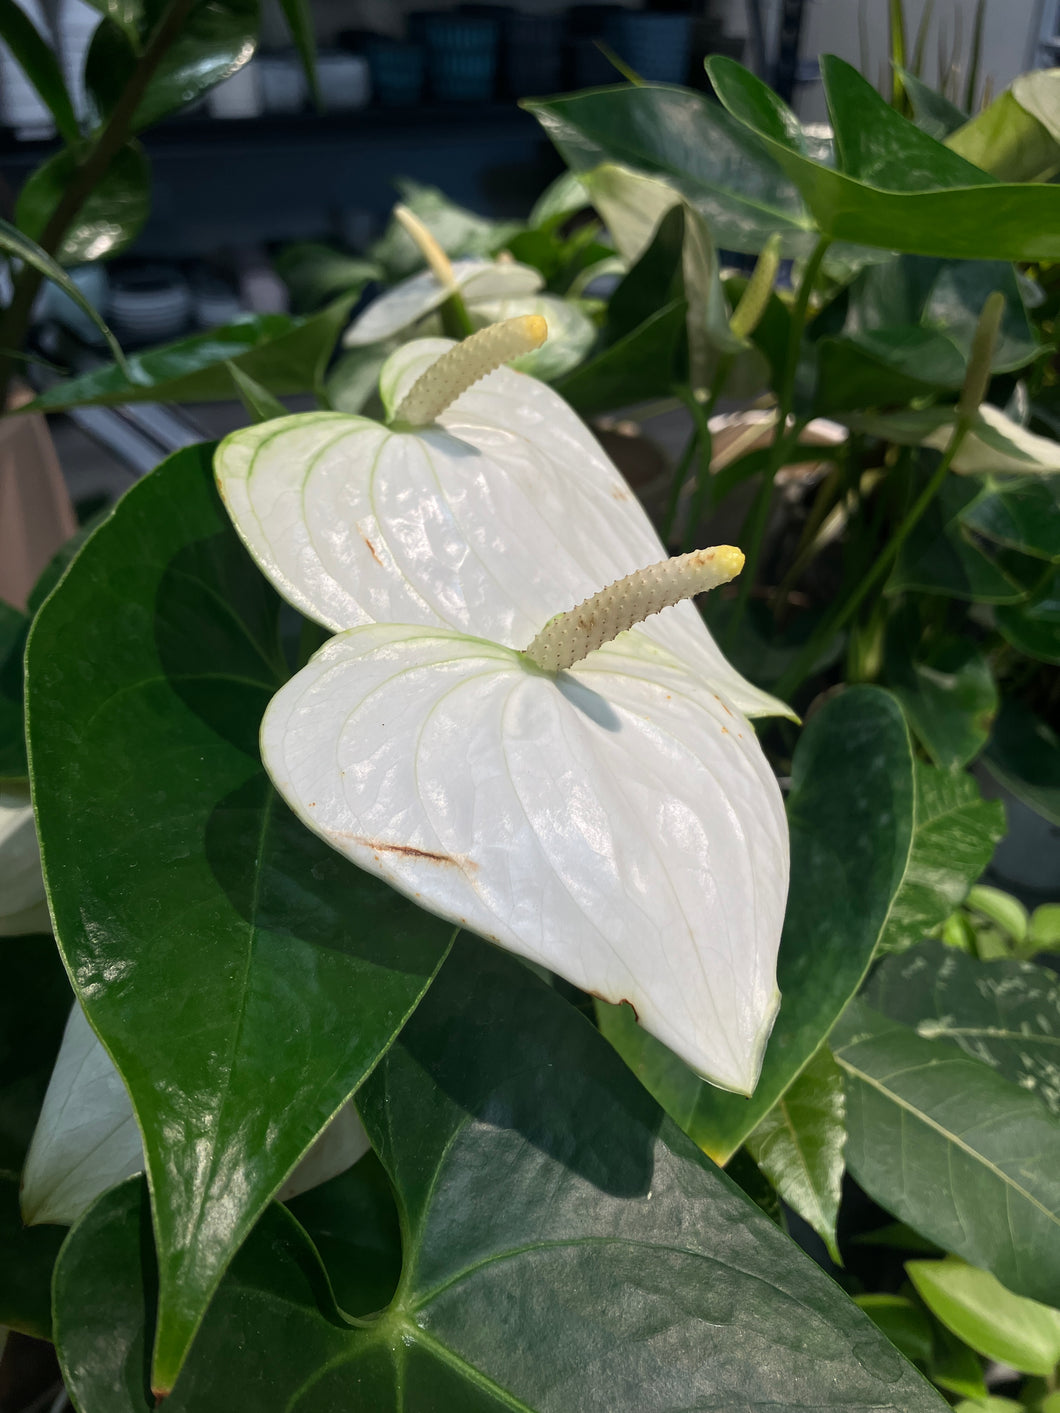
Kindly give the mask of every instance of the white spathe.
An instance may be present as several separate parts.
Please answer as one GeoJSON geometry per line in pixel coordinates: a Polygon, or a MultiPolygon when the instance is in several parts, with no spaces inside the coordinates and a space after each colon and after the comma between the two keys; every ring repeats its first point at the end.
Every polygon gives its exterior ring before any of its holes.
{"type": "MultiPolygon", "coordinates": [[[[21,1213],[26,1224],[72,1224],[104,1191],[145,1168],[141,1139],[129,1096],[115,1066],[90,1025],[80,1004],[74,1003],[29,1150],[22,1180],[21,1213]]],[[[304,1157],[277,1196],[282,1201],[318,1185],[346,1170],[369,1149],[369,1141],[351,1102],[343,1106],[304,1157]]]]}
{"type": "MultiPolygon", "coordinates": [[[[287,599],[338,633],[274,699],[262,725],[262,756],[279,790],[300,817],[335,848],[428,908],[556,972],[606,1000],[630,1002],[642,1023],[708,1080],[744,1092],[753,1089],[778,1002],[775,968],[788,882],[787,828],[779,788],[744,714],[785,712],[783,705],[746,682],[725,659],[690,602],[666,609],[561,674],[542,673],[521,654],[546,621],[616,580],[666,556],[640,505],[590,434],[554,391],[504,367],[463,393],[430,429],[397,432],[363,418],[321,413],[281,419],[233,434],[220,447],[215,465],[222,495],[250,552],[287,599]]],[[[450,341],[407,344],[387,362],[379,382],[390,411],[450,341]]]]}
{"type": "MultiPolygon", "coordinates": [[[[453,291],[428,269],[407,278],[379,296],[356,318],[344,335],[343,344],[347,347],[357,347],[379,343],[396,336],[442,306],[453,291]]],[[[493,261],[469,257],[452,261],[454,285],[469,309],[476,304],[519,298],[535,294],[542,288],[543,280],[538,271],[514,261],[493,261]]]]}
{"type": "MultiPolygon", "coordinates": [[[[951,463],[953,471],[960,474],[989,474],[1002,475],[1053,474],[1060,472],[1060,442],[1032,432],[1010,418],[998,407],[984,402],[979,408],[951,463]]],[[[952,437],[957,418],[956,408],[950,407],[918,408],[911,408],[895,413],[861,414],[842,419],[854,430],[885,438],[902,445],[923,445],[944,452],[952,437]]]]}
{"type": "Polygon", "coordinates": [[[33,810],[28,782],[8,782],[0,785],[0,936],[15,936],[51,931],[51,926],[47,904],[33,810]]]}

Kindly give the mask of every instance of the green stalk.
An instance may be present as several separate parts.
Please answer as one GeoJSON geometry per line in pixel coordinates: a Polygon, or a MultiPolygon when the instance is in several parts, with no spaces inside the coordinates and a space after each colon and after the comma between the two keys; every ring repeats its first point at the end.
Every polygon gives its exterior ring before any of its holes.
{"type": "Polygon", "coordinates": [[[697,445],[699,434],[698,426],[694,424],[692,431],[674,469],[669,495],[661,527],[661,537],[665,545],[669,548],[681,492],[697,445]]]}
{"type": "Polygon", "coordinates": [[[706,405],[701,405],[690,391],[685,400],[696,426],[699,466],[684,539],[684,551],[689,552],[698,546],[696,533],[699,522],[711,503],[713,488],[711,465],[713,457],[713,438],[709,423],[732,366],[732,357],[722,356],[719,360],[710,397],[706,405]]]}
{"type": "Polygon", "coordinates": [[[904,7],[903,0],[889,0],[890,38],[892,86],[891,104],[899,111],[903,110],[905,94],[900,71],[906,65],[906,37],[904,7]]]}
{"type": "MultiPolygon", "coordinates": [[[[101,128],[47,222],[38,244],[49,255],[56,255],[69,228],[120,150],[130,138],[135,114],[151,80],[169,48],[179,36],[194,4],[194,0],[172,0],[158,22],[108,120],[101,128]]],[[[21,348],[28,329],[33,305],[43,277],[36,269],[25,264],[15,280],[11,302],[0,323],[0,347],[21,348]]],[[[13,370],[13,360],[6,355],[0,359],[0,408],[6,407],[7,392],[13,370]]]]}
{"type": "Polygon", "coordinates": [[[728,628],[729,641],[734,637],[742,620],[753,585],[767,525],[774,480],[792,444],[798,441],[801,425],[789,429],[801,341],[806,324],[810,297],[830,242],[823,234],[818,240],[803,272],[792,311],[785,365],[779,390],[777,427],[770,458],[739,539],[746,556],[744,570],[740,577],[737,598],[728,628]]]}

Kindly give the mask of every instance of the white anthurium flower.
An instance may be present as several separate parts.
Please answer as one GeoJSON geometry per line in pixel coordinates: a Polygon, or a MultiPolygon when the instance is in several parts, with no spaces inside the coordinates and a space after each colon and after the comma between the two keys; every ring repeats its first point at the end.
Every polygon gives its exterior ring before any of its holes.
{"type": "Polygon", "coordinates": [[[460,294],[471,317],[478,305],[535,295],[544,283],[538,271],[514,261],[493,261],[469,257],[453,261],[451,265],[452,283],[445,281],[432,269],[427,269],[400,282],[374,300],[353,322],[343,337],[344,347],[356,347],[374,344],[397,337],[440,308],[454,291],[460,294]]]}
{"type": "Polygon", "coordinates": [[[51,931],[33,810],[28,782],[6,782],[0,785],[0,936],[14,936],[51,931]]]}
{"type": "MultiPolygon", "coordinates": [[[[952,470],[961,474],[1054,474],[1060,471],[1060,443],[1027,430],[994,405],[982,403],[978,408],[952,462],[952,470]]],[[[957,421],[957,409],[953,407],[911,408],[895,413],[863,414],[843,419],[852,429],[905,445],[924,445],[943,453],[949,444],[957,421]]]]}
{"type": "Polygon", "coordinates": [[[736,550],[703,551],[649,571],[664,551],[632,493],[569,407],[544,384],[497,364],[542,335],[534,320],[514,320],[455,345],[440,339],[405,345],[385,366],[379,390],[392,425],[333,414],[307,414],[249,428],[225,439],[215,461],[220,489],[239,532],[262,568],[290,602],[338,633],[274,699],[262,725],[262,756],[280,792],[308,826],[352,860],[430,909],[614,1002],[629,1001],[643,1024],[709,1080],[746,1093],[753,1088],[778,1001],[775,962],[787,890],[787,831],[779,789],[744,714],[787,710],[745,681],[725,660],[686,596],[732,577],[743,560],[736,550]],[[581,634],[580,649],[569,660],[541,630],[553,620],[552,638],[581,634]],[[630,575],[601,599],[593,592],[630,575]]]}
{"type": "Polygon", "coordinates": [[[550,294],[538,294],[522,297],[476,302],[468,310],[473,326],[482,328],[521,316],[541,316],[548,326],[548,338],[541,346],[512,360],[510,366],[545,381],[552,382],[579,365],[588,355],[596,340],[597,328],[577,302],[550,294]]]}
{"type": "MultiPolygon", "coordinates": [[[[74,1003],[26,1160],[22,1183],[22,1215],[26,1224],[72,1224],[108,1188],[145,1169],[141,1139],[128,1093],[115,1066],[90,1025],[80,1004],[74,1003]]],[[[315,1187],[346,1170],[369,1149],[369,1141],[351,1102],[342,1108],[307,1153],[278,1195],[280,1201],[315,1187]]]]}

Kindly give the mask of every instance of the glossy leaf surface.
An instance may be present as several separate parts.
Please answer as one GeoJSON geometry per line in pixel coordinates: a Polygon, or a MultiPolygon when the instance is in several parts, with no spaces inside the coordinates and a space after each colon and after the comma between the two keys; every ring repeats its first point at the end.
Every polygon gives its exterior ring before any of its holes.
{"type": "Polygon", "coordinates": [[[935,764],[954,771],[972,761],[985,744],[998,708],[998,691],[986,656],[974,641],[955,635],[941,635],[919,642],[910,639],[908,617],[898,614],[888,627],[886,657],[887,682],[900,700],[915,733],[935,764]]]}
{"type": "Polygon", "coordinates": [[[0,36],[54,118],[60,135],[68,143],[76,142],[81,134],[55,50],[42,36],[25,10],[14,0],[0,0],[0,36]]]}
{"type": "Polygon", "coordinates": [[[972,776],[951,772],[917,762],[915,768],[916,791],[914,832],[908,866],[879,943],[880,952],[900,952],[922,940],[929,931],[941,924],[962,901],[989,863],[995,847],[1006,831],[1005,811],[999,802],[983,799],[972,776]]]}
{"type": "Polygon", "coordinates": [[[995,611],[997,626],[1007,641],[1027,656],[1055,665],[1060,664],[1060,570],[1049,578],[1041,589],[1024,602],[1009,606],[999,606],[995,611]]]}
{"type": "Polygon", "coordinates": [[[259,1212],[386,1046],[429,982],[451,931],[342,861],[298,824],[272,793],[258,759],[257,728],[265,704],[289,672],[277,649],[278,601],[239,546],[211,484],[209,447],[179,452],[132,489],[82,552],[36,621],[27,658],[31,764],[48,881],[61,944],[81,1000],[130,1089],[145,1142],[161,1268],[160,1320],[155,1358],[157,1386],[171,1385],[217,1280],[259,1212]],[[285,1033],[282,1064],[277,1063],[277,1032],[285,1033]]]}
{"type": "MultiPolygon", "coordinates": [[[[983,402],[953,459],[952,466],[956,473],[1001,476],[1052,475],[1060,471],[1060,448],[1055,440],[1030,431],[1012,420],[999,408],[983,402]]],[[[871,414],[844,419],[855,429],[905,445],[922,445],[940,452],[947,450],[957,421],[956,407],[907,408],[895,413],[871,414]]]]}
{"type": "MultiPolygon", "coordinates": [[[[288,1216],[272,1208],[232,1269],[173,1397],[173,1409],[210,1413],[250,1386],[263,1413],[278,1409],[418,1408],[632,1413],[653,1405],[690,1410],[706,1402],[761,1413],[788,1400],[794,1387],[807,1408],[923,1413],[945,1406],[844,1295],[670,1125],[581,1016],[509,958],[462,940],[413,1020],[364,1089],[360,1106],[404,1212],[405,1264],[397,1297],[378,1322],[351,1329],[333,1308],[312,1248],[288,1216]]],[[[72,1235],[57,1273],[57,1329],[67,1379],[86,1413],[105,1395],[115,1413],[144,1407],[139,1379],[144,1299],[136,1216],[139,1194],[130,1186],[103,1200],[72,1235]]]]}
{"type": "Polygon", "coordinates": [[[1024,479],[1000,479],[987,485],[981,494],[971,501],[961,513],[961,522],[969,529],[1003,547],[1053,562],[1060,562],[1060,481],[1053,477],[1029,477],[1024,479]]]}
{"type": "Polygon", "coordinates": [[[852,1003],[832,1037],[832,1048],[845,1076],[847,1099],[847,1166],[860,1185],[880,1204],[946,1249],[991,1272],[1017,1294],[1048,1302],[1060,1287],[1060,1125],[1036,1097],[944,1040],[929,1040],[858,1002],[852,1003]]]}
{"type": "Polygon", "coordinates": [[[1052,259],[1060,252],[1060,190],[1046,185],[998,183],[898,116],[851,67],[830,56],[822,64],[833,123],[843,134],[837,146],[847,170],[834,170],[809,156],[795,120],[763,82],[731,60],[716,55],[708,61],[708,71],[722,104],[759,139],[804,198],[817,230],[828,238],[910,253],[955,258],[1018,260],[1052,259]]]}
{"type": "Polygon", "coordinates": [[[822,1238],[834,1262],[841,1264],[837,1241],[836,1226],[844,1167],[843,1152],[846,1136],[844,1123],[845,1105],[842,1076],[827,1047],[822,1047],[746,1140],[747,1149],[781,1196],[822,1238]]]}
{"type": "Polygon", "coordinates": [[[909,1261],[905,1268],[922,1299],[939,1319],[964,1342],[987,1357],[1028,1374],[1050,1377],[1060,1361],[1060,1310],[1011,1294],[993,1275],[950,1257],[943,1261],[909,1261]]]}
{"type": "Polygon", "coordinates": [[[757,253],[771,234],[780,233],[785,255],[808,255],[815,239],[811,220],[795,188],[758,137],[701,94],[684,89],[645,85],[596,90],[570,96],[527,103],[572,170],[583,178],[603,163],[615,163],[668,182],[701,215],[721,248],[757,253]]]}
{"type": "Polygon", "coordinates": [[[685,347],[687,306],[683,298],[670,301],[609,347],[604,349],[559,381],[558,390],[581,416],[587,417],[671,392],[685,347]]]}
{"type": "Polygon", "coordinates": [[[913,591],[977,602],[996,603],[1017,603],[1026,596],[1026,590],[975,542],[963,519],[965,511],[975,501],[977,486],[950,477],[943,485],[939,493],[903,544],[887,583],[888,594],[913,591]]]}
{"type": "Polygon", "coordinates": [[[346,296],[306,319],[294,319],[284,315],[259,315],[132,356],[127,361],[129,376],[113,364],[55,384],[37,397],[30,409],[47,411],[88,404],[109,405],[140,401],[182,402],[228,400],[232,398],[232,381],[226,365],[230,362],[276,396],[315,390],[348,313],[352,297],[346,296]]]}
{"type": "MultiPolygon", "coordinates": [[[[259,0],[196,0],[162,58],[133,117],[131,127],[135,131],[188,104],[232,74],[252,57],[258,36],[259,0]]],[[[128,31],[109,18],[96,28],[85,60],[85,82],[101,116],[108,117],[135,69],[139,52],[128,31]]],[[[135,22],[140,46],[146,43],[167,10],[165,0],[145,0],[135,22]]]]}
{"type": "MultiPolygon", "coordinates": [[[[62,265],[73,265],[113,257],[133,241],[144,225],[150,210],[150,164],[140,145],[131,142],[120,149],[69,226],[55,255],[62,265]]],[[[78,147],[65,147],[30,174],[20,191],[15,209],[16,224],[31,238],[38,241],[75,174],[82,155],[78,147]]]]}
{"type": "Polygon", "coordinates": [[[984,762],[991,773],[1017,797],[1055,825],[1060,825],[1060,741],[1055,730],[1022,702],[1009,698],[1004,701],[984,756],[984,762]]]}
{"type": "Polygon", "coordinates": [[[598,1007],[601,1028],[640,1079],[684,1130],[711,1156],[726,1162],[813,1057],[865,973],[909,865],[913,843],[914,787],[912,746],[896,701],[876,688],[850,688],[815,715],[805,728],[796,751],[787,806],[791,845],[791,884],[778,965],[782,1004],[766,1053],[761,1079],[750,1102],[727,1095],[702,1083],[666,1049],[636,1027],[625,1008],[598,1007]]]}
{"type": "Polygon", "coordinates": [[[866,1002],[882,1014],[912,1028],[925,1039],[950,1041],[967,1055],[987,1065],[1024,1090],[1036,1094],[1049,1111],[1060,1118],[1060,980],[1051,969],[1015,959],[983,961],[931,939],[900,958],[891,958],[876,972],[865,994],[866,1002]]]}

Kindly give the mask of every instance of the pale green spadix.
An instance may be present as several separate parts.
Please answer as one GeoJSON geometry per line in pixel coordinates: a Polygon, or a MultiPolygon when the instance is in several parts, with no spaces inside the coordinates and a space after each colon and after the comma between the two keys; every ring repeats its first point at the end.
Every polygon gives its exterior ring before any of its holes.
{"type": "MultiPolygon", "coordinates": [[[[428,908],[556,972],[603,999],[630,1002],[642,1023],[707,1079],[742,1092],[753,1088],[776,1007],[775,962],[787,888],[787,832],[779,789],[744,714],[785,711],[728,665],[689,601],[665,608],[561,671],[536,665],[526,651],[546,624],[604,588],[663,560],[664,550],[629,488],[567,405],[545,385],[502,366],[470,386],[464,366],[462,393],[417,432],[326,412],[282,419],[238,432],[221,444],[216,461],[219,486],[240,534],[264,571],[291,602],[338,634],[275,696],[262,725],[262,756],[281,794],[306,823],[342,853],[428,908]]],[[[382,401],[395,413],[427,371],[451,356],[459,367],[468,357],[445,340],[407,344],[388,362],[381,380],[382,401]]]]}

